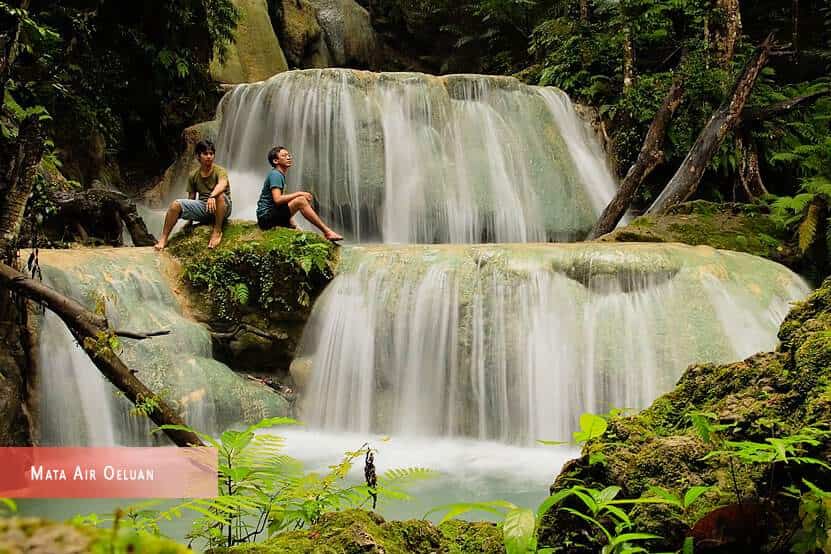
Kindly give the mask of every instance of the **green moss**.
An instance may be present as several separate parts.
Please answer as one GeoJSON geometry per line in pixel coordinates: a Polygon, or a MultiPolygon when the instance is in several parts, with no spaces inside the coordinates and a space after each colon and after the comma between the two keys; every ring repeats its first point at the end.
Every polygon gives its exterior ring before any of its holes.
{"type": "Polygon", "coordinates": [[[188,548],[173,541],[144,532],[137,532],[124,527],[114,532],[112,530],[50,521],[43,519],[14,517],[0,519],[0,552],[49,552],[53,554],[84,552],[94,554],[107,554],[111,552],[139,552],[145,554],[183,554],[191,552],[188,548]]]}
{"type": "Polygon", "coordinates": [[[170,243],[169,251],[182,262],[184,278],[194,289],[203,293],[203,308],[215,319],[231,321],[253,315],[263,317],[288,312],[307,312],[313,299],[333,277],[337,259],[337,251],[333,244],[316,234],[279,228],[263,232],[253,223],[232,222],[226,226],[220,246],[212,250],[206,248],[210,230],[207,226],[200,226],[177,235],[170,243]]]}
{"type": "Polygon", "coordinates": [[[500,533],[493,523],[448,522],[437,528],[427,521],[415,520],[386,522],[382,517],[374,513],[361,510],[345,510],[325,514],[318,523],[308,530],[282,533],[263,543],[211,550],[212,554],[229,554],[233,553],[262,554],[290,553],[295,554],[354,554],[373,552],[389,554],[468,553],[481,553],[486,554],[504,552],[500,533]]]}
{"type": "Polygon", "coordinates": [[[679,242],[695,246],[707,245],[715,248],[749,253],[793,266],[797,264],[795,251],[788,243],[788,236],[760,206],[745,204],[720,204],[703,201],[695,201],[676,206],[668,214],[640,216],[628,225],[601,237],[600,241],[629,242],[679,242]]]}
{"type": "Polygon", "coordinates": [[[470,522],[458,520],[451,520],[440,525],[439,529],[446,540],[444,544],[447,549],[448,554],[464,554],[471,553],[493,554],[505,552],[501,530],[493,523],[481,522],[470,522]]]}

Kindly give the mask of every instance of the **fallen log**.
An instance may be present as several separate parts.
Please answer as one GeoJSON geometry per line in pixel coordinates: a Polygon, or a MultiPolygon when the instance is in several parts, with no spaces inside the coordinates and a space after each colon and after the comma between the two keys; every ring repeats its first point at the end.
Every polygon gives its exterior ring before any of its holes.
{"type": "Polygon", "coordinates": [[[681,78],[677,76],[671,86],[662,105],[656,114],[648,130],[639,154],[635,162],[630,168],[620,185],[614,197],[604,210],[589,234],[588,240],[596,238],[613,230],[628,209],[638,188],[643,181],[664,159],[664,152],[661,150],[671,118],[683,99],[684,89],[681,78]]]}
{"type": "Polygon", "coordinates": [[[773,34],[770,34],[762,43],[748,62],[741,76],[736,82],[729,100],[719,107],[701,132],[679,168],[661,193],[646,213],[651,214],[665,213],[669,208],[686,200],[697,190],[704,172],[724,140],[739,124],[743,110],[759,74],[769,59],[773,43],[773,34]]]}
{"type": "Polygon", "coordinates": [[[97,188],[92,188],[78,191],[55,191],[53,199],[56,206],[56,214],[47,221],[47,225],[69,227],[83,239],[98,238],[111,243],[119,242],[123,224],[130,235],[135,246],[153,246],[157,240],[148,230],[143,220],[138,213],[135,203],[121,192],[97,188]]]}
{"type": "MultiPolygon", "coordinates": [[[[167,404],[142,383],[109,346],[108,337],[118,334],[140,340],[165,332],[144,333],[116,332],[111,329],[105,317],[91,312],[75,300],[60,293],[38,281],[27,277],[7,264],[0,264],[0,286],[21,295],[43,304],[61,318],[98,370],[133,403],[138,404],[153,400],[147,406],[152,409],[148,414],[151,420],[158,425],[185,426],[184,420],[167,404]]],[[[194,432],[165,428],[164,433],[178,446],[205,446],[194,432]]]]}

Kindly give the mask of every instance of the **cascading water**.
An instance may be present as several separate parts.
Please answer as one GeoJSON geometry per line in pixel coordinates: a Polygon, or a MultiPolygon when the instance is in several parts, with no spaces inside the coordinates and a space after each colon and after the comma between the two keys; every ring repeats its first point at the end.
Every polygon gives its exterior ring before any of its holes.
{"type": "Polygon", "coordinates": [[[355,240],[408,243],[538,242],[549,240],[573,240],[586,232],[614,193],[615,186],[603,154],[588,125],[579,119],[567,95],[554,89],[527,86],[512,78],[463,75],[436,77],[412,73],[375,73],[331,69],[284,72],[264,82],[238,86],[224,97],[219,110],[220,126],[217,159],[228,167],[235,198],[235,217],[254,218],[254,208],[267,167],[266,152],[275,143],[287,146],[294,154],[295,164],[288,176],[289,189],[299,184],[316,195],[335,228],[346,230],[355,240]]]}
{"type": "Polygon", "coordinates": [[[319,299],[306,330],[301,351],[312,366],[303,417],[320,428],[430,436],[463,436],[526,445],[537,439],[568,440],[581,411],[605,412],[612,408],[642,408],[671,387],[685,367],[694,362],[725,362],[773,348],[777,329],[792,302],[809,291],[800,278],[779,264],[744,254],[675,245],[572,245],[538,245],[354,247],[345,252],[341,274],[319,299]]]}
{"type": "MultiPolygon", "coordinates": [[[[216,433],[240,422],[253,422],[265,417],[289,414],[286,401],[268,389],[236,374],[226,366],[211,358],[211,341],[207,329],[183,315],[178,303],[164,277],[159,255],[147,248],[99,249],[88,251],[44,251],[39,255],[45,282],[59,291],[84,302],[91,308],[99,301],[106,302],[108,320],[116,328],[137,331],[169,329],[171,334],[142,341],[122,339],[121,357],[147,386],[166,401],[179,408],[188,424],[201,432],[216,433]]],[[[40,388],[39,407],[40,445],[78,446],[141,445],[152,442],[148,420],[130,413],[132,406],[96,369],[60,320],[47,312],[39,336],[38,361],[40,388]]]]}

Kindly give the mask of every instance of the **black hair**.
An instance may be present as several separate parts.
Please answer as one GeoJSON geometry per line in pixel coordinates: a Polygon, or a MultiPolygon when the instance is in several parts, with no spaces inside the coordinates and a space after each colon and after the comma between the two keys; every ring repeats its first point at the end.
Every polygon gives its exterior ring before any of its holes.
{"type": "Polygon", "coordinates": [[[209,140],[202,140],[197,143],[195,147],[195,154],[197,157],[201,154],[205,153],[209,151],[215,154],[216,150],[213,142],[209,140]]]}
{"type": "Polygon", "coordinates": [[[276,146],[269,150],[267,157],[269,163],[272,167],[276,167],[275,160],[277,159],[278,155],[281,150],[287,150],[287,148],[283,146],[276,146]]]}

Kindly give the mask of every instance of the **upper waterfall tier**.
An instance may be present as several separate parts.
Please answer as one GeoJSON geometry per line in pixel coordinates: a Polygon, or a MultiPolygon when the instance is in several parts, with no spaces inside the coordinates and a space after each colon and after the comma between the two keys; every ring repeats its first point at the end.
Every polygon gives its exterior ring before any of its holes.
{"type": "Polygon", "coordinates": [[[301,351],[312,371],[303,402],[303,418],[323,428],[429,435],[461,435],[519,443],[542,439],[568,440],[582,411],[605,413],[611,408],[641,408],[671,388],[686,366],[695,362],[727,362],[775,347],[777,329],[792,302],[809,292],[804,282],[787,268],[754,256],[702,247],[641,244],[531,245],[415,246],[374,246],[344,248],[341,273],[320,298],[307,325],[301,351]]]}
{"type": "MultiPolygon", "coordinates": [[[[110,323],[115,328],[133,331],[170,330],[171,334],[141,341],[122,338],[120,356],[145,385],[180,412],[188,424],[201,432],[218,433],[236,424],[289,413],[288,403],[268,388],[244,378],[211,357],[211,340],[207,329],[184,315],[164,275],[162,257],[149,248],[41,251],[40,259],[45,281],[54,288],[79,300],[92,310],[98,304],[105,305],[110,323]]],[[[56,315],[46,312],[38,342],[40,444],[62,446],[108,446],[118,444],[147,444],[152,442],[148,418],[136,415],[133,407],[98,371],[56,315]]]]}
{"type": "Polygon", "coordinates": [[[431,243],[526,242],[573,240],[585,233],[614,194],[615,186],[602,150],[589,125],[580,119],[568,97],[557,89],[527,86],[512,78],[472,75],[431,76],[414,73],[373,73],[341,69],[284,72],[264,82],[238,86],[224,96],[219,109],[218,163],[227,165],[233,185],[235,217],[253,218],[256,200],[268,168],[266,157],[269,147],[283,144],[294,154],[294,165],[288,176],[289,190],[305,189],[315,193],[327,218],[358,242],[431,243]]]}

